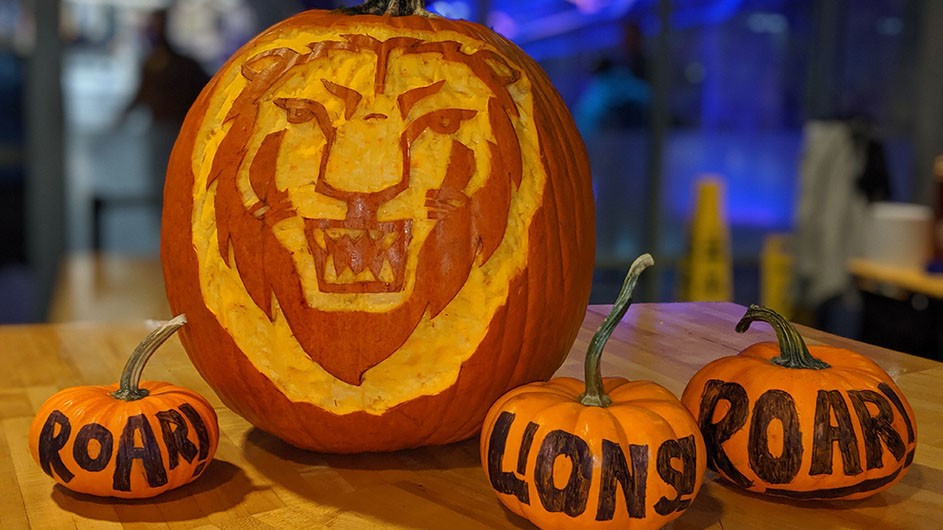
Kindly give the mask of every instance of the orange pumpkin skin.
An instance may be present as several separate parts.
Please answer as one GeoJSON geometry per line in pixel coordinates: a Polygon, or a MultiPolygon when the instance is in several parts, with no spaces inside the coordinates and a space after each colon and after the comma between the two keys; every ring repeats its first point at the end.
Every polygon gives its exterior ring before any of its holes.
{"type": "Polygon", "coordinates": [[[891,377],[872,360],[846,349],[821,345],[807,347],[808,359],[825,363],[816,368],[792,368],[779,365],[789,342],[804,347],[801,337],[781,316],[753,305],[737,329],[744,332],[753,318],[773,323],[781,342],[758,342],[734,356],[719,358],[700,369],[690,380],[680,399],[698,420],[708,448],[709,466],[733,485],[757,493],[800,500],[859,499],[879,493],[899,482],[912,462],[916,446],[916,423],[911,405],[891,377]],[[749,316],[760,310],[768,315],[749,316]]]}
{"type": "Polygon", "coordinates": [[[481,459],[487,475],[501,502],[511,511],[529,520],[543,529],[615,528],[632,530],[660,528],[681,515],[698,493],[706,470],[707,454],[697,424],[673,394],[656,383],[608,377],[603,379],[604,390],[613,401],[607,408],[586,406],[578,402],[586,384],[573,378],[555,378],[545,383],[533,383],[513,390],[496,402],[486,418],[482,432],[481,459]],[[643,471],[646,478],[629,494],[616,478],[628,471],[628,484],[643,471]],[[571,470],[584,465],[590,480],[570,476],[571,470]],[[562,442],[578,449],[564,450],[559,447],[562,442]],[[635,504],[629,509],[626,496],[635,504]]]}
{"type": "Polygon", "coordinates": [[[131,402],[120,402],[110,395],[118,389],[118,385],[67,388],[53,395],[40,408],[29,430],[30,451],[35,461],[61,485],[73,491],[104,497],[133,498],[148,498],[179,487],[198,478],[215,455],[219,436],[216,414],[211,405],[200,395],[181,387],[162,382],[144,381],[140,386],[150,392],[147,398],[131,402]],[[183,425],[186,440],[174,439],[174,434],[183,425]],[[111,443],[109,453],[103,453],[101,439],[111,443]],[[66,424],[68,432],[61,431],[66,424]]]}
{"type": "Polygon", "coordinates": [[[614,306],[590,342],[584,366],[586,382],[563,376],[514,388],[499,399],[488,412],[483,428],[480,443],[482,467],[499,499],[510,510],[546,530],[593,529],[658,529],[683,514],[699,491],[706,469],[707,456],[703,439],[693,417],[670,391],[652,381],[632,381],[619,377],[602,378],[599,364],[605,343],[630,305],[632,291],[641,271],[654,262],[647,253],[633,263],[614,306]]]}
{"type": "MultiPolygon", "coordinates": [[[[41,405],[30,427],[28,438],[30,452],[37,464],[60,485],[73,491],[97,496],[136,499],[152,497],[186,484],[200,477],[215,455],[219,439],[219,428],[215,411],[208,401],[196,392],[164,382],[136,381],[130,387],[122,377],[122,383],[104,386],[82,386],[63,389],[50,397],[41,405]],[[118,397],[129,388],[133,388],[134,397],[118,397]]],[[[143,367],[148,354],[138,366],[143,367]]]]}
{"type": "Polygon", "coordinates": [[[170,306],[191,320],[180,338],[198,370],[228,406],[262,429],[298,447],[327,452],[382,451],[463,440],[477,433],[489,405],[508,388],[551,377],[575,340],[589,296],[594,252],[592,191],[586,153],[568,111],[542,70],[517,47],[480,25],[434,17],[355,15],[309,10],[272,27],[238,51],[208,85],[188,115],[170,159],[164,198],[162,258],[170,306]],[[472,96],[451,88],[456,79],[470,80],[472,96]],[[410,212],[404,220],[390,212],[410,212]],[[372,136],[371,125],[386,132],[372,136]]]}

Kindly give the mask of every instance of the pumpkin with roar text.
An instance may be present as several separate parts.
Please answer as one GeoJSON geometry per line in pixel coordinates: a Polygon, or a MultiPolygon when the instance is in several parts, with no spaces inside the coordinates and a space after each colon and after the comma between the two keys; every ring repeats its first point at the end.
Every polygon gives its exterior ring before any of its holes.
{"type": "Polygon", "coordinates": [[[157,348],[187,321],[180,315],[162,324],[145,338],[130,356],[117,384],[105,386],[78,386],[64,389],[50,396],[40,407],[30,426],[28,441],[31,455],[44,472],[65,488],[90,495],[131,499],[149,498],[194,481],[203,474],[216,452],[219,440],[218,420],[212,405],[194,391],[164,382],[141,381],[142,370],[157,348]]]}
{"type": "Polygon", "coordinates": [[[566,107],[539,66],[515,45],[480,25],[437,17],[424,10],[421,0],[372,1],[355,9],[305,12],[277,24],[245,45],[218,72],[190,110],[172,153],[165,186],[162,257],[170,307],[187,314],[191,322],[181,339],[196,367],[228,406],[262,429],[300,447],[329,452],[388,450],[462,440],[476,434],[489,405],[508,388],[549,377],[564,359],[578,331],[589,296],[594,248],[592,191],[586,152],[566,107]]]}
{"type": "Polygon", "coordinates": [[[766,308],[751,306],[737,325],[736,330],[745,333],[755,320],[771,324],[779,341],[755,343],[736,355],[718,358],[700,369],[691,379],[683,392],[682,401],[697,418],[708,448],[709,466],[734,486],[762,494],[797,499],[861,499],[883,491],[899,481],[913,461],[916,447],[916,422],[912,408],[894,380],[870,358],[846,349],[823,345],[807,346],[801,335],[785,318],[766,308]]]}

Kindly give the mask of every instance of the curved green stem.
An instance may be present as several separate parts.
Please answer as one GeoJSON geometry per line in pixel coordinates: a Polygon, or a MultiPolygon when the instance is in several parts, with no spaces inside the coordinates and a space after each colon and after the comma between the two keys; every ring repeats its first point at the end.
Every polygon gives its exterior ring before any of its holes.
{"type": "Polygon", "coordinates": [[[111,395],[117,399],[124,401],[132,401],[144,398],[149,394],[148,390],[139,387],[142,373],[146,364],[155,351],[173,334],[186,323],[186,316],[179,315],[169,321],[164,322],[144,338],[132,353],[125,366],[121,375],[118,389],[111,395]]]}
{"type": "Polygon", "coordinates": [[[394,16],[401,16],[418,15],[428,17],[438,16],[424,8],[425,0],[366,0],[362,4],[348,8],[340,8],[337,11],[343,14],[352,15],[360,15],[364,14],[394,16]]]}
{"type": "Polygon", "coordinates": [[[830,368],[829,364],[812,356],[804,340],[797,330],[793,327],[789,321],[774,311],[757,305],[751,305],[736,326],[736,331],[742,333],[746,331],[754,321],[762,321],[768,323],[776,333],[780,349],[780,356],[773,358],[772,362],[782,367],[801,369],[821,369],[830,368]]]}
{"type": "Polygon", "coordinates": [[[654,264],[652,256],[646,253],[639,257],[632,263],[613,307],[593,336],[587,351],[584,365],[586,390],[579,398],[580,403],[587,406],[607,407],[612,403],[611,398],[604,392],[600,363],[603,350],[606,343],[617,325],[621,320],[631,304],[631,296],[639,276],[644,269],[654,264]]]}

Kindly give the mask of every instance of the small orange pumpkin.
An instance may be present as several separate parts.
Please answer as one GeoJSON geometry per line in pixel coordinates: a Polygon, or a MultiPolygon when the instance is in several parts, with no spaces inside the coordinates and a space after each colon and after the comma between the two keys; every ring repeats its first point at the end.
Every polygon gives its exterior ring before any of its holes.
{"type": "Polygon", "coordinates": [[[162,324],[147,336],[130,356],[118,384],[107,386],[83,386],[64,389],[51,396],[40,407],[30,427],[28,439],[30,452],[38,465],[59,484],[73,491],[99,496],[126,498],[148,498],[191,482],[201,475],[215,454],[219,437],[219,429],[214,409],[202,396],[190,390],[162,382],[140,381],[142,371],[154,351],[186,321],[182,315],[162,324]]]}
{"type": "Polygon", "coordinates": [[[172,152],[166,179],[162,232],[162,259],[170,306],[194,323],[181,332],[182,341],[195,366],[228,406],[258,427],[298,447],[325,452],[382,451],[452,442],[476,435],[490,403],[511,387],[552,376],[574,342],[590,295],[594,254],[593,199],[587,155],[569,112],[542,69],[518,47],[481,25],[430,15],[419,0],[374,0],[351,10],[304,12],[279,23],[250,41],[223,66],[191,108],[172,152]]]}
{"type": "Polygon", "coordinates": [[[615,305],[593,337],[585,359],[586,382],[563,377],[521,386],[502,396],[489,411],[482,431],[480,448],[483,468],[500,501],[509,509],[544,529],[617,528],[631,530],[659,528],[681,515],[698,493],[706,468],[706,450],[695,420],[672,393],[652,381],[632,381],[619,377],[601,377],[600,359],[605,343],[629,307],[631,293],[640,271],[654,262],[647,253],[633,263],[615,305]]]}
{"type": "Polygon", "coordinates": [[[735,327],[738,332],[745,332],[754,320],[771,324],[779,341],[756,343],[735,356],[722,357],[704,366],[692,378],[683,392],[682,402],[697,418],[707,444],[710,467],[736,487],[759,493],[796,499],[861,499],[887,489],[900,480],[912,462],[916,445],[916,424],[912,407],[892,378],[873,361],[851,350],[823,345],[808,347],[799,332],[784,318],[771,310],[753,305],[735,327]]]}

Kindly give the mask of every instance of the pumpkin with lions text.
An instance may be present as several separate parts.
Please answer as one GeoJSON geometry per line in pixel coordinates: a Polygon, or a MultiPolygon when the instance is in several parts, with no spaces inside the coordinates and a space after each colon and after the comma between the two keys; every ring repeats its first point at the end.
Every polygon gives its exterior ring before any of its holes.
{"type": "Polygon", "coordinates": [[[245,45],[216,74],[189,112],[170,159],[165,187],[162,256],[170,306],[191,320],[181,339],[196,367],[227,405],[260,428],[298,447],[329,452],[378,451],[452,442],[474,436],[492,402],[509,388],[551,376],[574,342],[588,301],[594,253],[592,192],[586,152],[567,109],[541,69],[515,45],[480,25],[430,15],[417,0],[373,1],[348,11],[306,11],[270,28],[245,45]]]}

